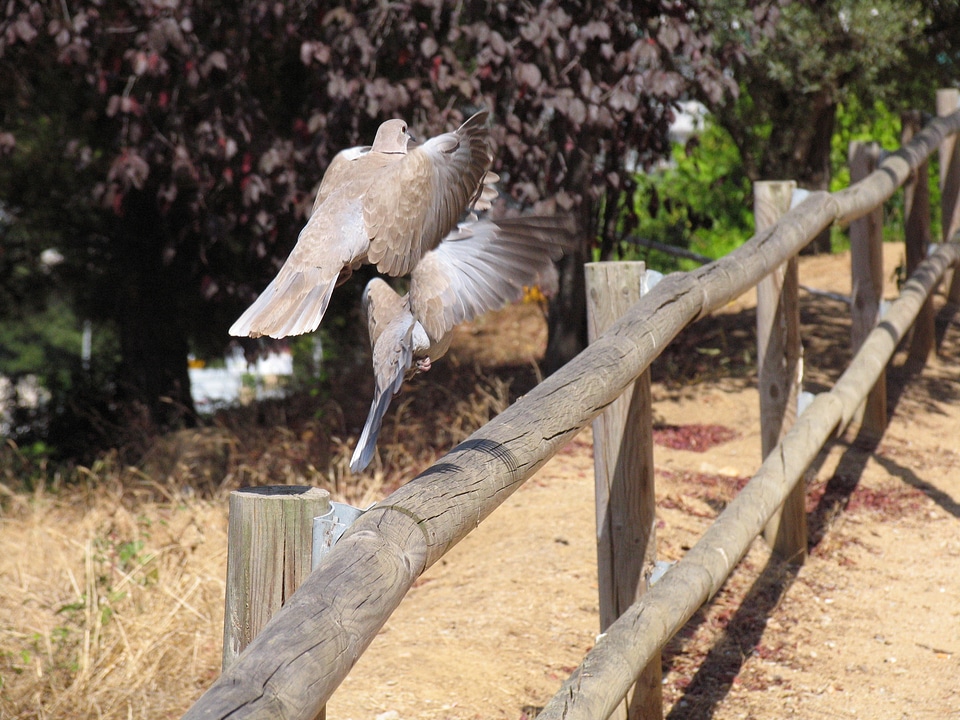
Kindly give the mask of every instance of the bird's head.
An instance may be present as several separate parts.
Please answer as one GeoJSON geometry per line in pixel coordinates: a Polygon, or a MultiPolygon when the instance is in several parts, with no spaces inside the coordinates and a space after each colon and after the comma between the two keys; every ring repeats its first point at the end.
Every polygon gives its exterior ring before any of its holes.
{"type": "Polygon", "coordinates": [[[399,119],[391,119],[380,125],[372,146],[372,152],[400,154],[406,154],[409,142],[413,139],[406,122],[399,119]]]}

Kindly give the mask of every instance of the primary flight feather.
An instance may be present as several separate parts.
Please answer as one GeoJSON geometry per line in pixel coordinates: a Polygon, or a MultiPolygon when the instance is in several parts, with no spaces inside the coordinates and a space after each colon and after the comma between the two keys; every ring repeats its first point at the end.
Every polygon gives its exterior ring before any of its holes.
{"type": "Polygon", "coordinates": [[[525,288],[542,283],[553,275],[553,263],[572,242],[573,228],[566,217],[528,216],[501,220],[478,220],[472,217],[452,232],[434,249],[426,253],[411,273],[409,293],[402,297],[381,278],[371,280],[364,291],[363,304],[367,317],[375,379],[374,398],[350,465],[352,472],[361,472],[372,459],[383,418],[393,396],[400,390],[407,375],[424,371],[449,348],[454,327],[483,313],[521,299],[525,288]]]}

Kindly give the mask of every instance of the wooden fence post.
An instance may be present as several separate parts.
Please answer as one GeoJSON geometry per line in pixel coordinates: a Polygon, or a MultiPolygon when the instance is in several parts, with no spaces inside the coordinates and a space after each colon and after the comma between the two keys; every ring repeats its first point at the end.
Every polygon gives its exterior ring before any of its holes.
{"type": "MultiPolygon", "coordinates": [[[[925,159],[919,164],[916,172],[904,186],[906,266],[906,277],[910,277],[922,261],[927,257],[930,241],[930,206],[928,164],[925,159]]],[[[910,362],[925,364],[935,346],[935,317],[932,297],[925,301],[914,324],[909,355],[910,362]]],[[[922,128],[921,112],[913,110],[902,113],[901,118],[902,126],[901,141],[905,146],[922,128]]]]}
{"type": "MultiPolygon", "coordinates": [[[[654,476],[650,373],[648,368],[593,422],[596,497],[599,602],[601,631],[605,631],[634,602],[645,593],[656,558],[655,529],[656,506],[654,476]]],[[[585,264],[587,299],[588,338],[591,343],[617,320],[640,298],[646,268],[644,262],[608,262],[585,264]]],[[[610,717],[631,720],[662,718],[661,662],[659,652],[649,663],[624,701],[610,717]]]]}
{"type": "MultiPolygon", "coordinates": [[[[758,283],[757,330],[762,455],[765,459],[795,423],[802,378],[802,348],[799,329],[798,272],[797,260],[795,255],[758,283]]],[[[764,537],[774,555],[782,560],[802,564],[806,558],[807,536],[804,483],[800,482],[793,489],[784,504],[765,526],[764,537]]],[[[792,195],[797,185],[792,181],[757,182],[754,186],[755,231],[760,232],[774,225],[790,208],[792,195]]]]}
{"type": "Polygon", "coordinates": [[[225,671],[294,592],[311,571],[313,518],[328,512],[330,505],[328,492],[317,488],[294,486],[266,486],[246,488],[231,492],[229,500],[228,546],[222,666],[225,671]]]}
{"type": "MultiPolygon", "coordinates": [[[[940,145],[939,154],[942,237],[943,242],[949,242],[960,227],[960,143],[956,134],[946,135],[940,145]]],[[[936,96],[936,110],[939,117],[950,115],[960,109],[960,90],[953,88],[938,90],[936,96]]],[[[948,301],[954,305],[960,305],[960,273],[954,268],[948,294],[948,301]]]]}
{"type": "MultiPolygon", "coordinates": [[[[857,351],[878,322],[883,283],[882,228],[883,208],[880,204],[872,211],[850,224],[852,288],[852,305],[851,341],[853,354],[857,351]]],[[[887,421],[887,403],[886,372],[879,376],[875,386],[868,396],[862,411],[858,411],[861,432],[871,437],[879,438],[885,430],[887,421]]],[[[850,144],[849,157],[851,186],[864,179],[878,167],[881,146],[874,142],[867,143],[855,141],[850,144]]]]}

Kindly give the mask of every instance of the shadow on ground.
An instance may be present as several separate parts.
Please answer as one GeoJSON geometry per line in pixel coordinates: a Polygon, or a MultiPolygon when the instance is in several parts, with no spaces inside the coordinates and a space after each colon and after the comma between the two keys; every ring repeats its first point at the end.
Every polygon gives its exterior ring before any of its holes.
{"type": "MultiPolygon", "coordinates": [[[[797,578],[799,567],[770,558],[691,677],[667,717],[671,720],[688,720],[710,718],[727,695],[747,660],[760,649],[767,620],[797,578]]],[[[847,508],[869,460],[879,463],[891,474],[928,497],[953,516],[960,517],[960,502],[880,451],[878,439],[862,435],[848,442],[836,468],[808,513],[808,550],[812,553],[826,537],[832,524],[847,508]]],[[[848,311],[838,312],[837,302],[826,298],[812,298],[801,310],[802,336],[808,361],[805,368],[805,389],[816,392],[828,391],[850,360],[848,311]]],[[[960,382],[944,383],[942,379],[922,372],[922,366],[904,363],[888,369],[888,416],[897,411],[942,414],[942,403],[955,403],[960,397],[960,382]]],[[[681,654],[689,651],[684,644],[708,618],[708,608],[701,608],[663,649],[662,661],[665,674],[681,654]]],[[[744,337],[756,317],[751,310],[721,319],[722,330],[715,331],[714,337],[744,337]]],[[[949,316],[942,312],[938,317],[937,338],[942,351],[952,353],[956,350],[943,348],[949,316]]],[[[807,477],[815,477],[828,455],[828,448],[823,450],[808,470],[807,477]]]]}

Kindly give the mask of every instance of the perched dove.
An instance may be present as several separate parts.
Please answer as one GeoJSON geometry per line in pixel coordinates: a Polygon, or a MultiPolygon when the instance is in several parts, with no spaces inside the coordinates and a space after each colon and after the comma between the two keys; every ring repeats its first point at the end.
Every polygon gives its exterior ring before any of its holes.
{"type": "Polygon", "coordinates": [[[342,150],[332,161],[321,182],[313,210],[294,248],[274,280],[230,328],[230,335],[255,337],[266,335],[277,338],[311,332],[319,326],[335,287],[363,263],[375,264],[381,273],[393,276],[407,275],[423,256],[454,230],[468,208],[489,199],[487,172],[493,157],[492,142],[486,124],[488,112],[474,114],[458,130],[435,137],[415,146],[403,120],[388,120],[379,127],[372,146],[342,150]]]}
{"type": "Polygon", "coordinates": [[[437,248],[425,254],[411,274],[409,293],[401,297],[381,278],[372,279],[364,290],[363,305],[367,315],[375,380],[375,395],[350,465],[352,472],[362,472],[372,458],[383,417],[393,397],[400,389],[407,375],[424,371],[449,348],[454,326],[523,297],[524,288],[554,277],[553,261],[559,258],[572,237],[570,220],[558,217],[529,216],[495,221],[471,218],[444,239],[437,248]]]}

